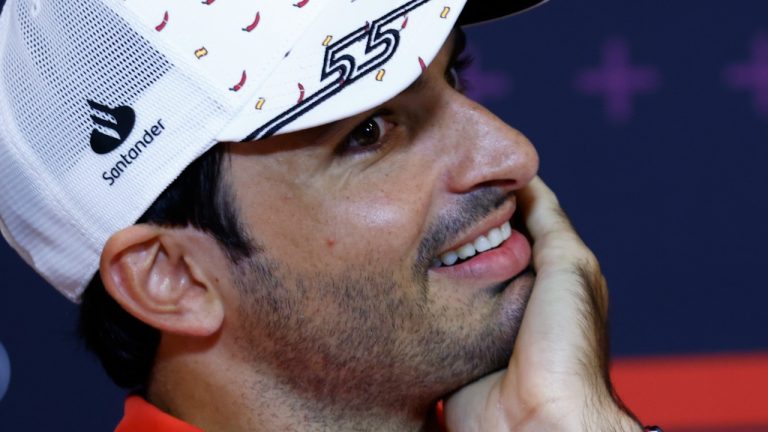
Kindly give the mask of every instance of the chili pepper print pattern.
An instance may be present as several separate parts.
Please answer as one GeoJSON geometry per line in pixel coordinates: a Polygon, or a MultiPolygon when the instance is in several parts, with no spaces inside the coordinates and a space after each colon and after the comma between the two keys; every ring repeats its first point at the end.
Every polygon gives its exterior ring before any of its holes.
{"type": "Polygon", "coordinates": [[[245,84],[247,80],[247,74],[245,70],[243,70],[240,81],[228,90],[235,92],[237,92],[241,90],[245,84]]]}
{"type": "MultiPolygon", "coordinates": [[[[401,43],[400,37],[404,38],[424,22],[432,22],[440,32],[446,32],[448,21],[452,23],[459,9],[454,5],[463,4],[462,0],[439,2],[428,0],[399,0],[397,7],[387,11],[383,5],[376,14],[359,15],[353,14],[346,19],[340,19],[343,25],[337,29],[331,26],[314,28],[315,43],[310,46],[303,44],[296,47],[300,51],[290,54],[300,56],[302,62],[307,59],[319,69],[319,73],[304,72],[304,63],[291,63],[286,65],[284,71],[290,66],[302,68],[302,72],[297,74],[295,80],[286,82],[276,74],[269,84],[275,83],[276,87],[263,87],[270,93],[263,95],[269,103],[264,113],[251,109],[260,116],[268,114],[270,118],[260,117],[254,123],[255,129],[243,139],[262,139],[280,131],[289,125],[294,129],[317,124],[325,117],[317,107],[324,103],[345,104],[355,98],[354,94],[342,91],[347,87],[354,87],[356,82],[381,83],[385,80],[394,83],[410,79],[419,72],[427,71],[429,57],[422,56],[427,52],[416,46],[401,43]],[[394,57],[400,46],[400,57],[394,57]],[[410,27],[414,29],[407,31],[402,31],[410,27]]],[[[387,86],[369,84],[368,89],[379,99],[388,93],[387,86]]],[[[371,2],[381,5],[385,2],[371,2]]],[[[362,84],[360,90],[367,90],[362,84]]]]}
{"type": "Polygon", "coordinates": [[[155,28],[156,32],[161,32],[166,26],[168,22],[169,18],[169,14],[167,10],[164,13],[163,19],[160,24],[158,24],[155,28]]]}
{"type": "Polygon", "coordinates": [[[257,12],[255,18],[251,24],[244,28],[242,30],[246,32],[250,32],[254,30],[258,25],[260,21],[261,17],[260,16],[260,12],[257,12]]]}
{"type": "MultiPolygon", "coordinates": [[[[233,40],[235,34],[247,35],[251,33],[265,35],[272,31],[273,22],[263,20],[276,14],[262,7],[257,10],[249,9],[249,5],[235,6],[238,2],[218,2],[214,0],[198,0],[185,7],[181,3],[167,9],[159,4],[147,18],[151,27],[164,38],[180,40],[205,70],[218,77],[220,87],[227,88],[229,94],[242,93],[249,80],[257,80],[252,84],[259,84],[264,77],[252,58],[236,54],[239,47],[246,48],[242,43],[266,43],[260,38],[233,40]],[[208,16],[216,20],[229,19],[232,35],[208,35],[203,32],[196,32],[208,16]],[[192,7],[192,13],[175,13],[174,8],[192,7]],[[228,40],[235,41],[227,47],[218,46],[228,40]],[[174,15],[174,22],[170,23],[170,15],[174,15]],[[183,33],[187,40],[180,39],[183,33]]],[[[266,104],[268,99],[274,108],[286,107],[286,118],[294,105],[297,113],[306,111],[318,103],[321,98],[316,92],[323,91],[322,97],[328,97],[355,82],[363,70],[362,65],[370,64],[365,68],[374,82],[395,79],[383,64],[377,65],[373,62],[386,62],[397,48],[397,40],[382,30],[387,25],[392,32],[399,33],[416,24],[410,22],[410,17],[418,21],[420,15],[411,16],[411,12],[433,2],[429,0],[409,0],[376,20],[366,16],[359,27],[347,36],[332,33],[318,34],[319,45],[315,49],[336,54],[338,58],[351,53],[357,60],[352,70],[344,69],[341,63],[334,63],[325,76],[319,86],[311,78],[300,78],[294,81],[299,94],[275,90],[279,94],[264,94],[253,102],[253,110],[270,112],[273,108],[266,104]],[[358,54],[353,47],[364,42],[370,44],[376,41],[378,50],[358,54]]],[[[288,0],[281,4],[277,17],[292,9],[297,16],[313,15],[312,0],[288,0]]],[[[445,0],[430,7],[433,19],[449,19],[455,8],[451,0],[445,0]]],[[[417,58],[422,74],[427,70],[427,64],[418,52],[410,55],[417,58]]],[[[282,114],[275,118],[275,126],[282,120],[282,114]]]]}
{"type": "Polygon", "coordinates": [[[297,104],[299,104],[302,102],[303,102],[305,95],[305,90],[304,86],[300,83],[298,83],[299,94],[299,98],[298,99],[297,104]]]}

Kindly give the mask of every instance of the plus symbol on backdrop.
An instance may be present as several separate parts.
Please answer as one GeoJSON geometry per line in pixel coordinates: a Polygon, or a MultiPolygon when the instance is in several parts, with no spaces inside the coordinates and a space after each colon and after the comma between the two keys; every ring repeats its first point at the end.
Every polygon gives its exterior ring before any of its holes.
{"type": "Polygon", "coordinates": [[[473,50],[471,46],[467,49],[468,57],[473,60],[463,75],[467,82],[467,89],[466,94],[471,99],[480,102],[485,102],[503,99],[510,93],[512,86],[511,79],[505,71],[493,70],[488,70],[482,67],[481,59],[479,55],[479,51],[473,50]]]}
{"type": "Polygon", "coordinates": [[[5,395],[9,385],[11,372],[10,367],[10,363],[8,355],[4,347],[0,341],[0,402],[5,395]]]}
{"type": "Polygon", "coordinates": [[[763,117],[768,119],[768,35],[764,34],[760,34],[755,37],[752,47],[752,57],[749,63],[736,64],[728,67],[725,71],[725,79],[728,85],[739,90],[747,90],[754,93],[754,103],[757,113],[763,117]]]}
{"type": "Polygon", "coordinates": [[[631,120],[634,111],[633,106],[634,98],[637,94],[654,92],[661,85],[661,77],[657,70],[649,66],[632,66],[630,58],[630,50],[626,40],[615,38],[604,42],[602,53],[602,65],[598,68],[585,70],[576,79],[575,86],[578,91],[588,95],[602,95],[604,99],[605,113],[610,122],[622,124],[631,120]]]}

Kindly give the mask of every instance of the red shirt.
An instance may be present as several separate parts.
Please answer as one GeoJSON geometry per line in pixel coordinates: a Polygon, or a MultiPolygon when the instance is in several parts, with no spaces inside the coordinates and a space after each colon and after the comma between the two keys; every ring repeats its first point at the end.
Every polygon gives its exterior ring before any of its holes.
{"type": "Polygon", "coordinates": [[[137,395],[131,395],[125,400],[124,416],[114,432],[203,432],[202,429],[193,426],[167,414],[137,395]]]}
{"type": "MultiPolygon", "coordinates": [[[[204,432],[203,430],[182,421],[164,412],[137,395],[131,395],[125,400],[124,417],[116,428],[114,432],[204,432]]],[[[443,403],[441,400],[437,406],[437,411],[438,421],[442,431],[446,430],[444,422],[443,411],[443,403]]]]}

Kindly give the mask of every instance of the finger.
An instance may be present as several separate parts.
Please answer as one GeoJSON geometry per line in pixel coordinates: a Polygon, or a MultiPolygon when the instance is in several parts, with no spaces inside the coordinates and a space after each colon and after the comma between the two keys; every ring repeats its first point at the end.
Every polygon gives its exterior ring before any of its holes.
{"type": "Polygon", "coordinates": [[[600,386],[600,375],[604,366],[604,312],[606,302],[602,300],[605,289],[597,261],[576,233],[553,193],[539,177],[517,195],[526,224],[533,239],[533,261],[537,276],[520,329],[508,372],[502,385],[503,398],[524,398],[517,405],[536,405],[564,399],[563,395],[581,397],[596,385],[600,386]]]}
{"type": "Polygon", "coordinates": [[[543,181],[540,177],[536,176],[527,186],[519,191],[517,195],[523,211],[524,217],[528,222],[528,227],[532,234],[539,235],[544,235],[554,228],[563,229],[567,229],[569,224],[564,214],[560,209],[559,201],[554,193],[543,181]]]}
{"type": "Polygon", "coordinates": [[[462,388],[445,401],[445,424],[450,432],[496,431],[509,430],[505,425],[505,419],[501,408],[499,392],[500,384],[504,376],[505,371],[498,371],[462,388]]]}
{"type": "MultiPolygon", "coordinates": [[[[547,336],[566,335],[581,336],[583,327],[574,325],[583,321],[583,315],[587,313],[591,314],[596,303],[604,303],[592,301],[595,292],[604,292],[604,281],[596,258],[583,242],[575,231],[553,192],[540,178],[536,177],[520,195],[525,222],[533,238],[534,264],[537,274],[535,286],[527,307],[528,327],[542,331],[547,330],[547,336]]],[[[527,325],[524,318],[523,326],[527,325]]]]}
{"type": "Polygon", "coordinates": [[[607,292],[605,280],[602,275],[598,260],[576,232],[567,215],[561,207],[555,193],[538,176],[518,196],[525,223],[533,239],[534,266],[539,273],[546,272],[562,271],[577,275],[586,282],[580,285],[596,290],[595,295],[599,295],[598,303],[603,308],[607,307],[607,292]]]}
{"type": "Polygon", "coordinates": [[[547,270],[554,268],[560,268],[559,264],[571,262],[577,255],[584,259],[591,259],[591,253],[575,231],[570,221],[560,205],[556,196],[552,190],[537,176],[529,185],[518,193],[518,199],[526,226],[534,242],[533,247],[534,266],[540,271],[540,266],[547,270]]]}

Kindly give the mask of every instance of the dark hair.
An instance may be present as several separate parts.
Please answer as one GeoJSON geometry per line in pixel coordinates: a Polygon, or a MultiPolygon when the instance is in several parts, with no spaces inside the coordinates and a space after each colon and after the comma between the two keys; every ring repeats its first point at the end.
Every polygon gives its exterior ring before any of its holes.
{"type": "MultiPolygon", "coordinates": [[[[189,165],[173,183],[163,192],[137,222],[169,227],[194,227],[214,237],[232,261],[236,262],[251,255],[253,247],[249,237],[241,227],[233,196],[227,180],[222,174],[222,166],[225,156],[224,145],[215,145],[212,149],[189,165]]],[[[141,391],[148,383],[160,339],[160,332],[129,314],[107,293],[97,271],[82,296],[78,331],[87,348],[96,354],[108,374],[117,385],[128,389],[141,391]]]]}

